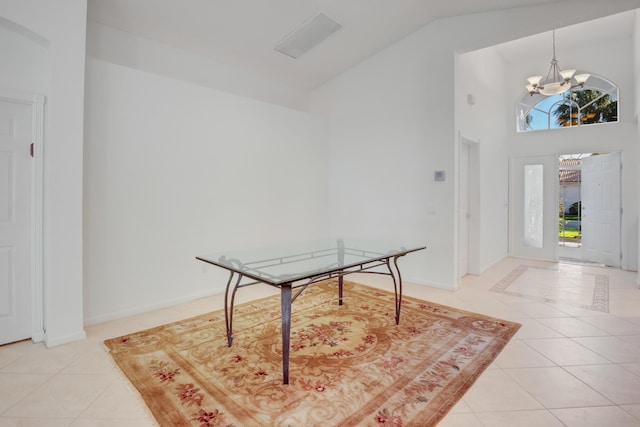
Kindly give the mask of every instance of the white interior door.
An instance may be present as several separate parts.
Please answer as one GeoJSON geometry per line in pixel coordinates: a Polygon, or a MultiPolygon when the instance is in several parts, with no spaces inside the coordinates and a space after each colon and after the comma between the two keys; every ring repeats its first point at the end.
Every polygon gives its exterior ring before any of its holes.
{"type": "Polygon", "coordinates": [[[529,157],[514,158],[510,160],[509,251],[512,256],[553,261],[557,261],[558,231],[558,170],[557,157],[553,156],[529,157]]]}
{"type": "Polygon", "coordinates": [[[621,156],[619,152],[590,156],[582,159],[582,185],[581,189],[582,201],[582,260],[605,264],[609,266],[617,267],[621,266],[621,251],[620,247],[621,221],[621,156]]]}
{"type": "Polygon", "coordinates": [[[0,344],[11,342],[31,337],[32,330],[31,289],[31,182],[32,163],[30,153],[30,147],[32,140],[32,106],[28,104],[4,100],[0,100],[0,344]]]}

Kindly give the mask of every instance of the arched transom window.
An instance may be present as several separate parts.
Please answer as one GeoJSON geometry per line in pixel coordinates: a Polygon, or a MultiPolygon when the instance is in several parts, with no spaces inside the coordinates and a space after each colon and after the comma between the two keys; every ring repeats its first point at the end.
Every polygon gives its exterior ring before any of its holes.
{"type": "Polygon", "coordinates": [[[525,93],[517,104],[516,109],[517,131],[521,132],[606,123],[618,121],[618,87],[611,82],[599,76],[591,75],[583,88],[576,88],[558,95],[548,96],[537,94],[532,95],[525,93]]]}

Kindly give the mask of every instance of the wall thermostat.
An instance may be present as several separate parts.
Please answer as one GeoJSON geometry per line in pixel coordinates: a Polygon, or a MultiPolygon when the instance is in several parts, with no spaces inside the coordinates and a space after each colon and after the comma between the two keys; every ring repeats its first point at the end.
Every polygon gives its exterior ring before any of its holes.
{"type": "Polygon", "coordinates": [[[437,181],[445,181],[445,171],[435,171],[434,174],[434,180],[437,181]]]}

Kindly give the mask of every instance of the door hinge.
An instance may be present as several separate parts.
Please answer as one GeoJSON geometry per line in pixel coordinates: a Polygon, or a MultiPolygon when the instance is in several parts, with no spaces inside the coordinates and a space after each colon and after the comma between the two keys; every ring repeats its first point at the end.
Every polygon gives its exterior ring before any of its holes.
{"type": "Polygon", "coordinates": [[[33,159],[34,155],[34,143],[31,143],[30,146],[30,155],[33,159]]]}

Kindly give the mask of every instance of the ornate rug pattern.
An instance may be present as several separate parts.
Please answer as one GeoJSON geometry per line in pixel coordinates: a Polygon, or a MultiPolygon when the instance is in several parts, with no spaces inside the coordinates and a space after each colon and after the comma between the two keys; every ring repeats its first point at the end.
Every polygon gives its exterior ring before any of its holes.
{"type": "Polygon", "coordinates": [[[395,326],[393,293],[346,281],[343,306],[337,305],[337,282],[333,280],[311,286],[295,301],[292,311],[290,385],[282,385],[280,296],[269,297],[236,306],[234,316],[234,341],[231,349],[227,345],[223,310],[105,341],[116,363],[139,391],[161,426],[176,426],[428,426],[435,425],[463,395],[487,366],[491,363],[519,328],[519,324],[456,309],[404,296],[400,324],[395,326]]]}

